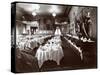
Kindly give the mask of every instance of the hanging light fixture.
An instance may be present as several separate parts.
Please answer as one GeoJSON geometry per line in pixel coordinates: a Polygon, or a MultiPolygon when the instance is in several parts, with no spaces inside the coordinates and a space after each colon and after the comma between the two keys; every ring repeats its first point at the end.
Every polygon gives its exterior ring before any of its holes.
{"type": "Polygon", "coordinates": [[[34,9],[32,13],[33,16],[36,16],[38,14],[36,13],[40,8],[40,6],[36,4],[32,5],[33,10],[34,9]]]}
{"type": "Polygon", "coordinates": [[[56,13],[52,13],[52,16],[55,17],[56,15],[56,13]]]}
{"type": "Polygon", "coordinates": [[[32,12],[32,15],[35,16],[37,15],[36,12],[32,12]]]}

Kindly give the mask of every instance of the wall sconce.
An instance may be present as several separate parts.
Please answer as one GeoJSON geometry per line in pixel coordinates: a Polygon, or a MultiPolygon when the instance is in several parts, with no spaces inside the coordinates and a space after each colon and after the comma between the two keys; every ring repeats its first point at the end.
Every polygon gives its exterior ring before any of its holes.
{"type": "Polygon", "coordinates": [[[87,17],[90,17],[90,12],[88,12],[87,17]]]}

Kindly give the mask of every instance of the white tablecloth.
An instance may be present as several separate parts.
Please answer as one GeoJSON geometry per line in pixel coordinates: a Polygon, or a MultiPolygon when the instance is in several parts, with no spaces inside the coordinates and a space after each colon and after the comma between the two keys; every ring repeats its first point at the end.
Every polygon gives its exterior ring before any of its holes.
{"type": "Polygon", "coordinates": [[[18,38],[17,37],[16,43],[17,47],[21,50],[27,49],[28,48],[33,49],[38,46],[38,43],[41,44],[44,42],[44,39],[50,37],[52,35],[48,35],[44,36],[40,36],[42,37],[36,36],[28,36],[21,38],[22,37],[18,38]],[[32,39],[31,40],[31,38],[32,38],[32,39]]]}
{"type": "Polygon", "coordinates": [[[22,41],[18,43],[18,48],[21,50],[27,49],[28,48],[33,49],[38,46],[37,42],[28,40],[24,40],[26,41],[22,41]]]}
{"type": "MultiPolygon", "coordinates": [[[[44,46],[40,46],[37,51],[35,57],[37,58],[39,67],[40,69],[42,65],[45,61],[50,60],[56,61],[57,65],[60,65],[60,61],[64,55],[63,52],[61,45],[61,43],[55,44],[57,43],[50,44],[52,43],[47,44],[49,43],[45,44],[44,46]]],[[[52,40],[52,39],[51,38],[51,40],[52,40]]]]}

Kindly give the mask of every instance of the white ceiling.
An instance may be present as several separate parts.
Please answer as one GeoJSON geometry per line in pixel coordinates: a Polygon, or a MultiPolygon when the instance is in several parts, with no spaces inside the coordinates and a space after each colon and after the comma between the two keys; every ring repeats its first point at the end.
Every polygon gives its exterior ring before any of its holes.
{"type": "Polygon", "coordinates": [[[57,14],[65,13],[63,12],[65,11],[67,6],[55,5],[41,4],[36,4],[22,3],[17,3],[16,7],[17,5],[17,9],[21,9],[20,8],[29,13],[30,14],[32,14],[32,12],[36,12],[36,13],[41,15],[42,14],[50,14],[54,12],[57,14]],[[39,10],[34,10],[37,8],[39,10]]]}

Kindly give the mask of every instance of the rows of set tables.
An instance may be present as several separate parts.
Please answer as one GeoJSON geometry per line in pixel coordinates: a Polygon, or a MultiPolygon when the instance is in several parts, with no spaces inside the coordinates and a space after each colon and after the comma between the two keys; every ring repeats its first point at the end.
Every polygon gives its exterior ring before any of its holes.
{"type": "Polygon", "coordinates": [[[19,37],[16,41],[17,48],[22,51],[25,50],[29,49],[32,50],[33,49],[34,51],[34,48],[38,46],[37,50],[36,51],[35,57],[38,61],[38,65],[40,69],[41,68],[44,62],[50,60],[54,61],[58,64],[56,65],[60,65],[60,61],[64,56],[63,50],[62,49],[62,45],[61,36],[60,35],[58,36],[53,36],[52,38],[52,35],[46,35],[38,36],[40,35],[36,35],[32,36],[28,36],[24,37],[20,36],[19,37]],[[45,39],[47,38],[51,38],[49,39],[45,42],[45,39]],[[44,43],[46,44],[41,44],[43,43],[46,42],[44,43]]]}
{"type": "MultiPolygon", "coordinates": [[[[83,38],[82,37],[79,41],[79,38],[77,36],[73,36],[69,35],[63,36],[57,35],[59,36],[55,35],[57,36],[48,35],[44,35],[24,36],[20,35],[22,36],[18,36],[16,40],[16,44],[18,49],[24,54],[25,54],[27,53],[23,52],[23,50],[27,50],[27,49],[31,50],[35,50],[33,49],[38,46],[37,50],[36,48],[36,52],[33,56],[32,54],[32,58],[35,58],[39,69],[41,69],[45,61],[52,61],[56,62],[57,65],[60,65],[61,61],[61,60],[64,56],[63,50],[62,47],[62,42],[61,37],[64,37],[66,40],[63,42],[67,42],[70,44],[67,46],[74,47],[73,49],[80,57],[83,62],[84,59],[86,64],[90,64],[90,63],[94,64],[95,57],[94,59],[94,53],[96,50],[95,45],[96,47],[95,43],[96,42],[91,40],[87,40],[83,38]],[[45,39],[47,39],[47,41],[45,42],[45,39]],[[89,60],[87,60],[85,59],[89,58],[89,60]],[[41,44],[43,43],[46,42],[44,43],[46,44],[41,44]],[[88,55],[85,54],[89,53],[88,54],[88,55]],[[50,38],[48,39],[46,38],[50,38]],[[93,57],[90,57],[91,56],[93,57]]],[[[26,55],[28,56],[30,56],[30,54],[29,54],[26,55]]],[[[35,63],[33,62],[29,64],[35,63]]],[[[23,56],[22,59],[24,59],[23,56]]],[[[30,61],[26,60],[28,61],[26,63],[30,61]]],[[[24,57],[27,58],[26,56],[24,57]]],[[[29,59],[31,57],[28,58],[29,59]]],[[[33,66],[32,64],[31,66],[33,66]]]]}
{"type": "Polygon", "coordinates": [[[19,50],[29,49],[33,49],[39,45],[37,44],[43,44],[46,38],[48,38],[52,36],[50,35],[42,35],[44,36],[38,35],[36,35],[32,36],[34,35],[29,35],[25,36],[17,35],[18,36],[16,40],[16,44],[17,48],[21,49],[19,50]]]}

